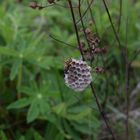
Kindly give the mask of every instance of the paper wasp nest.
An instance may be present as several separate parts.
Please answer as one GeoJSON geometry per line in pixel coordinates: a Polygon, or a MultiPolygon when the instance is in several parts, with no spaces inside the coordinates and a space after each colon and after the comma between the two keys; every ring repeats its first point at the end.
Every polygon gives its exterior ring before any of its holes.
{"type": "Polygon", "coordinates": [[[76,91],[82,91],[90,84],[92,80],[91,71],[91,67],[87,65],[87,63],[85,61],[73,59],[68,60],[65,64],[64,70],[65,78],[65,82],[68,87],[76,91]]]}

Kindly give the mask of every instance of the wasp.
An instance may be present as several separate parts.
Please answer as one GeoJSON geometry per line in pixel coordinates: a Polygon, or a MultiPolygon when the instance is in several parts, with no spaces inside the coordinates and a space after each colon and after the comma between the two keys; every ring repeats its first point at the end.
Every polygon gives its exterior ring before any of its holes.
{"type": "Polygon", "coordinates": [[[72,59],[71,58],[69,59],[66,61],[65,60],[64,69],[64,73],[67,74],[69,69],[72,65],[74,63],[72,59]]]}

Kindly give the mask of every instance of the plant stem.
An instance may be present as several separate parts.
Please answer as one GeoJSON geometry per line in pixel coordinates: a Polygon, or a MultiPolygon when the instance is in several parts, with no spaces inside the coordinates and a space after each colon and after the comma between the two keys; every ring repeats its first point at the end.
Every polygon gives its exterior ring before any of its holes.
{"type": "MultiPolygon", "coordinates": [[[[92,57],[91,48],[90,44],[88,40],[87,35],[85,30],[86,30],[83,19],[81,12],[81,5],[80,7],[81,3],[81,0],[79,0],[78,11],[79,11],[80,19],[82,26],[84,35],[86,39],[90,52],[90,57],[92,57]]],[[[92,66],[92,62],[91,60],[91,64],[92,66]]]]}
{"type": "Polygon", "coordinates": [[[120,48],[121,48],[121,43],[118,35],[113,23],[109,10],[105,1],[106,0],[103,0],[104,5],[109,18],[113,31],[115,35],[115,36],[120,48]]]}
{"type": "Polygon", "coordinates": [[[49,37],[58,42],[67,46],[74,47],[74,46],[63,41],[56,38],[51,34],[50,33],[49,37]]]}
{"type": "Polygon", "coordinates": [[[79,36],[78,31],[77,24],[76,26],[76,21],[73,9],[72,5],[71,0],[68,0],[68,1],[70,8],[72,16],[74,26],[76,34],[78,45],[78,47],[79,49],[83,60],[85,60],[83,52],[83,49],[81,45],[79,36]]]}
{"type": "MultiPolygon", "coordinates": [[[[113,140],[117,140],[116,139],[111,128],[108,123],[108,120],[106,118],[104,113],[100,104],[97,96],[92,83],[90,85],[92,92],[93,95],[96,101],[96,103],[100,112],[101,115],[106,125],[108,130],[112,136],[113,140]]],[[[73,21],[73,23],[74,25],[77,38],[78,46],[79,44],[79,49],[81,53],[83,60],[85,60],[82,50],[82,48],[80,42],[80,38],[78,33],[78,29],[76,23],[75,17],[73,9],[71,0],[68,0],[68,1],[70,8],[73,21]]]]}
{"type": "Polygon", "coordinates": [[[20,89],[21,84],[22,80],[22,62],[19,67],[18,74],[17,88],[17,99],[20,99],[21,98],[20,89]]]}
{"type": "MultiPolygon", "coordinates": [[[[88,5],[87,9],[85,11],[82,16],[83,19],[84,17],[88,11],[90,7],[91,7],[94,0],[92,0],[88,5]]],[[[78,24],[80,22],[81,18],[77,20],[76,24],[78,24]]]]}
{"type": "Polygon", "coordinates": [[[90,84],[90,85],[92,92],[93,95],[96,101],[96,103],[100,112],[101,115],[105,123],[108,130],[112,136],[113,140],[117,140],[116,139],[112,130],[109,124],[105,114],[100,104],[95,90],[93,86],[93,83],[90,84]]]}
{"type": "Polygon", "coordinates": [[[122,14],[122,0],[119,0],[119,14],[118,27],[118,32],[119,34],[121,24],[122,14]]]}
{"type": "Polygon", "coordinates": [[[126,63],[125,67],[125,71],[126,75],[125,76],[126,78],[125,83],[126,97],[126,140],[129,140],[129,108],[130,104],[129,95],[129,76],[130,78],[129,73],[129,67],[128,52],[127,46],[128,38],[128,16],[127,14],[126,21],[126,39],[125,43],[126,41],[125,46],[125,63],[126,63]]]}
{"type": "Polygon", "coordinates": [[[87,0],[87,4],[89,5],[89,10],[91,18],[91,19],[94,24],[97,35],[99,36],[98,30],[97,27],[94,17],[92,13],[92,11],[89,0],[87,0]]]}

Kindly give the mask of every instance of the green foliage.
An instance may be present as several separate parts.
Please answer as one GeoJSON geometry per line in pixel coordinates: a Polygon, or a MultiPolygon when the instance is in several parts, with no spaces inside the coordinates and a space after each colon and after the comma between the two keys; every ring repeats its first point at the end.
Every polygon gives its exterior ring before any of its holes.
{"type": "MultiPolygon", "coordinates": [[[[80,58],[80,53],[76,47],[77,43],[71,17],[69,10],[58,6],[52,6],[42,10],[35,10],[28,7],[28,3],[26,0],[21,3],[17,3],[12,1],[4,1],[0,1],[0,140],[82,140],[86,139],[97,140],[100,136],[99,134],[106,130],[101,127],[103,123],[99,115],[95,100],[92,95],[89,87],[82,93],[76,93],[66,87],[64,83],[63,74],[63,63],[68,58],[75,57],[80,58]],[[57,39],[70,44],[70,47],[51,38],[50,34],[57,39]]],[[[125,94],[125,65],[124,60],[121,56],[120,50],[116,41],[106,12],[101,1],[96,0],[92,10],[96,23],[99,34],[101,38],[101,47],[107,46],[108,52],[104,57],[105,66],[107,70],[105,75],[93,73],[93,83],[101,103],[107,102],[113,108],[117,107],[122,109],[120,105],[124,106],[125,94]]],[[[126,21],[127,15],[129,16],[128,25],[128,47],[129,59],[133,58],[135,50],[137,50],[140,45],[140,22],[138,21],[139,17],[140,1],[132,2],[124,0],[123,3],[119,36],[122,44],[125,45],[126,29],[126,21]]],[[[119,13],[118,11],[119,5],[118,1],[112,1],[108,0],[108,4],[113,21],[113,22],[117,30],[118,24],[119,13]]],[[[130,89],[133,89],[138,81],[140,57],[138,55],[132,68],[131,76],[135,78],[130,80],[130,89]]],[[[95,57],[95,61],[93,63],[93,68],[104,65],[100,57],[95,57]]],[[[88,26],[89,16],[88,12],[84,23],[88,26]]],[[[120,129],[118,125],[114,123],[114,127],[116,131],[120,129]]],[[[87,5],[86,3],[82,8],[82,12],[84,12],[87,5]]],[[[104,109],[108,112],[113,111],[108,107],[104,109]]],[[[80,19],[76,10],[76,19],[80,19]]],[[[95,26],[91,27],[95,31],[95,26]]],[[[60,4],[64,4],[64,2],[60,2],[60,4]]],[[[114,111],[113,113],[117,116],[114,111]]]]}
{"type": "Polygon", "coordinates": [[[2,131],[0,131],[0,139],[3,140],[8,140],[5,133],[2,131]]]}

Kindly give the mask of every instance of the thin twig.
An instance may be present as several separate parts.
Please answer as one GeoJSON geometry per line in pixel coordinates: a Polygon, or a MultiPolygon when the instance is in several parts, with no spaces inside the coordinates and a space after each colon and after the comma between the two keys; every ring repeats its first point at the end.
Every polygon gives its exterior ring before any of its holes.
{"type": "Polygon", "coordinates": [[[87,0],[87,4],[89,5],[89,10],[92,22],[94,23],[96,32],[98,36],[99,36],[99,35],[96,23],[94,17],[92,13],[92,10],[90,5],[89,0],[87,0]]]}
{"type": "Polygon", "coordinates": [[[92,0],[88,5],[87,9],[85,11],[81,17],[81,18],[77,20],[76,23],[77,25],[80,21],[82,17],[83,19],[84,17],[88,11],[90,7],[91,7],[94,0],[92,0]]]}
{"type": "Polygon", "coordinates": [[[140,49],[139,49],[135,51],[132,59],[130,60],[129,65],[130,67],[131,65],[136,58],[137,58],[140,53],[140,49]]]}
{"type": "Polygon", "coordinates": [[[116,139],[112,130],[110,126],[109,125],[108,121],[102,108],[99,102],[98,97],[97,98],[96,92],[94,88],[92,82],[90,85],[92,92],[93,95],[96,101],[98,108],[103,119],[105,123],[108,130],[112,136],[113,140],[117,140],[116,139]]]}
{"type": "Polygon", "coordinates": [[[125,43],[126,41],[125,46],[125,63],[126,63],[125,67],[125,71],[126,75],[125,74],[126,79],[125,84],[126,100],[126,140],[129,140],[129,109],[130,105],[129,96],[129,67],[128,52],[127,46],[128,38],[128,16],[127,14],[126,25],[126,39],[125,43]]]}
{"type": "Polygon", "coordinates": [[[56,41],[60,43],[71,47],[76,47],[63,41],[56,38],[52,35],[50,33],[49,37],[56,41]]]}
{"type": "Polygon", "coordinates": [[[111,25],[112,28],[114,33],[119,46],[121,49],[121,43],[118,35],[113,23],[109,10],[105,1],[106,0],[103,0],[104,5],[109,18],[111,25]]]}
{"type": "Polygon", "coordinates": [[[118,32],[119,34],[121,24],[122,14],[122,0],[119,0],[119,14],[118,27],[118,32]]]}
{"type": "Polygon", "coordinates": [[[76,21],[73,9],[72,5],[71,0],[68,0],[68,1],[70,8],[72,16],[73,21],[76,34],[78,45],[78,47],[79,49],[83,60],[85,60],[84,55],[82,50],[82,46],[81,45],[79,36],[78,31],[77,24],[76,26],[76,21]]]}
{"type": "MultiPolygon", "coordinates": [[[[85,30],[86,30],[83,19],[81,11],[81,5],[80,7],[81,3],[81,0],[79,0],[79,4],[78,9],[80,17],[81,25],[82,23],[83,32],[87,42],[88,46],[90,50],[90,58],[92,56],[90,44],[88,40],[87,35],[85,30]]],[[[92,64],[92,61],[91,62],[92,64]]]]}

